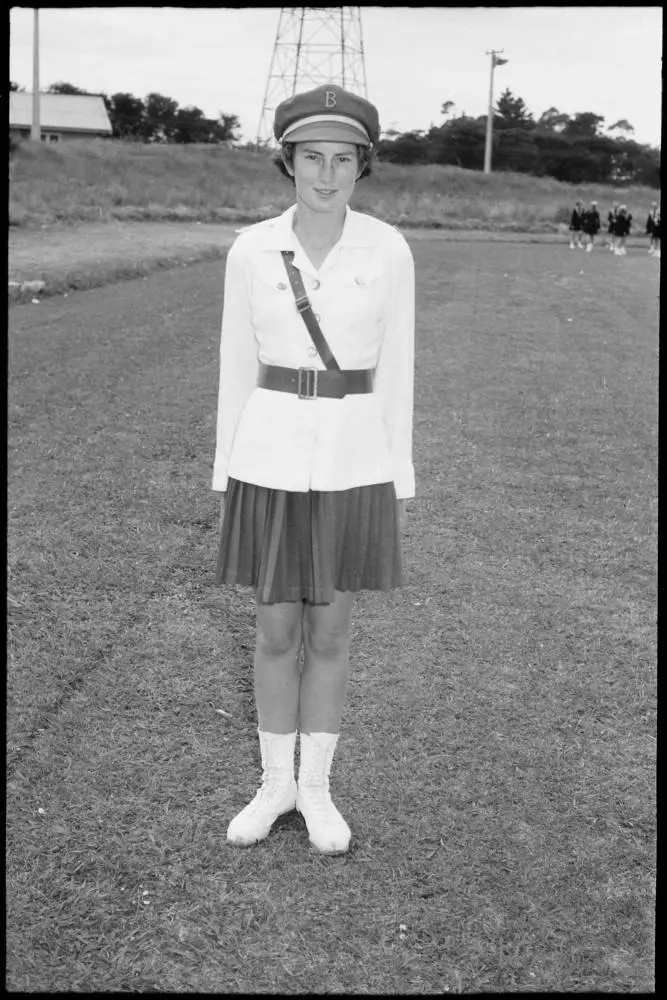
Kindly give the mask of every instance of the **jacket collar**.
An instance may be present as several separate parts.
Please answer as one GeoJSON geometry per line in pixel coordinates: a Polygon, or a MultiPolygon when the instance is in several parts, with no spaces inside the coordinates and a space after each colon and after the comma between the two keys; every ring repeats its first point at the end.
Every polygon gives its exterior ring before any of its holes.
{"type": "MultiPolygon", "coordinates": [[[[293,250],[297,248],[297,243],[293,230],[293,221],[297,206],[293,205],[280,215],[260,225],[262,230],[262,249],[280,250],[293,250]]],[[[340,246],[357,247],[368,247],[373,245],[366,219],[362,213],[355,212],[346,205],[346,215],[343,230],[340,241],[340,246]]]]}

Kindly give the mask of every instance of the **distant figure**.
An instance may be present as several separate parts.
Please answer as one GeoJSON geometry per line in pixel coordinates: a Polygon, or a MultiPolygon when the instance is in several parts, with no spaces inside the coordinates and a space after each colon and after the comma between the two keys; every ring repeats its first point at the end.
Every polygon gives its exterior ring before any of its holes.
{"type": "Polygon", "coordinates": [[[660,230],[661,218],[660,207],[658,206],[654,222],[653,233],[653,238],[655,245],[655,249],[653,253],[653,257],[660,259],[661,255],[661,245],[660,238],[661,234],[660,230]]]}
{"type": "Polygon", "coordinates": [[[571,215],[569,228],[571,233],[570,242],[570,249],[583,248],[581,239],[583,208],[583,202],[577,201],[571,215]]]}
{"type": "Polygon", "coordinates": [[[601,226],[600,215],[598,210],[596,201],[592,201],[589,208],[584,211],[582,215],[582,229],[586,237],[586,251],[590,253],[593,249],[595,235],[599,232],[601,226]]]}
{"type": "Polygon", "coordinates": [[[647,218],[646,225],[646,234],[650,237],[649,255],[659,255],[660,247],[660,237],[659,233],[660,225],[660,211],[657,202],[654,202],[647,218]],[[658,231],[658,235],[656,239],[656,224],[658,231]]]}
{"type": "Polygon", "coordinates": [[[615,251],[615,225],[618,212],[619,204],[618,202],[614,202],[611,209],[608,214],[608,229],[607,227],[608,239],[607,246],[611,251],[615,251]]]}
{"type": "Polygon", "coordinates": [[[618,210],[614,229],[615,243],[615,247],[614,252],[618,255],[626,255],[625,241],[631,230],[632,216],[628,211],[626,205],[621,205],[618,210]]]}

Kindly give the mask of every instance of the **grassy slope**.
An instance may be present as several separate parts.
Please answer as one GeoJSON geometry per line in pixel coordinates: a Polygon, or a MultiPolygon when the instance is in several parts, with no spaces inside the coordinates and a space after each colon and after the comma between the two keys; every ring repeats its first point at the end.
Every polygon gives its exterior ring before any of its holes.
{"type": "MultiPolygon", "coordinates": [[[[281,211],[292,202],[292,188],[264,154],[209,146],[154,146],[98,141],[52,145],[23,143],[11,160],[9,216],[14,225],[33,226],[56,221],[144,220],[161,219],[213,221],[258,220],[281,211]]],[[[457,228],[514,229],[518,231],[555,231],[568,220],[575,198],[597,199],[604,213],[614,199],[627,202],[641,227],[657,193],[647,188],[614,189],[600,185],[569,186],[553,180],[506,173],[491,174],[439,166],[404,167],[378,163],[374,176],[358,185],[354,206],[390,222],[405,225],[457,228]]]]}
{"type": "Polygon", "coordinates": [[[221,268],[216,264],[124,285],[11,312],[9,460],[8,988],[16,990],[401,993],[652,990],[654,845],[656,426],[656,268],[647,255],[584,257],[550,245],[449,244],[421,239],[414,243],[418,280],[416,451],[419,489],[406,534],[407,587],[394,595],[362,595],[355,617],[350,697],[333,777],[334,795],[354,830],[352,853],[326,861],[310,853],[303,824],[292,814],[257,850],[235,851],[224,846],[225,824],[252,792],[259,770],[251,685],[252,609],[246,593],[212,588],[218,503],[208,487],[213,438],[221,268]]]}

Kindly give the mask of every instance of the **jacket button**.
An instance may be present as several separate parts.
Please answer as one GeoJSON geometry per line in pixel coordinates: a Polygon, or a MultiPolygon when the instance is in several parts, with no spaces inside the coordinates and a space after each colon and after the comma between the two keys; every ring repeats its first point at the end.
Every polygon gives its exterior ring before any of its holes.
{"type": "Polygon", "coordinates": [[[287,289],[287,285],[283,282],[278,282],[277,287],[277,289],[282,291],[287,289]]]}
{"type": "Polygon", "coordinates": [[[357,276],[355,279],[355,283],[358,285],[362,285],[365,284],[365,278],[361,276],[357,276]]]}
{"type": "Polygon", "coordinates": [[[318,353],[317,349],[313,346],[308,349],[308,355],[311,357],[315,357],[318,353]]]}
{"type": "Polygon", "coordinates": [[[319,314],[315,313],[314,315],[317,322],[320,323],[321,318],[319,314]]]}
{"type": "Polygon", "coordinates": [[[315,279],[313,284],[313,288],[314,290],[318,290],[320,286],[321,282],[317,279],[315,279]]]}

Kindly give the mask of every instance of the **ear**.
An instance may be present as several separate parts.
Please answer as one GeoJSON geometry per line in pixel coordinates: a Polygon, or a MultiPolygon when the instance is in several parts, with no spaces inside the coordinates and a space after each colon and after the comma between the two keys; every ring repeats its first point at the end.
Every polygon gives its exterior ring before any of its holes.
{"type": "Polygon", "coordinates": [[[290,177],[294,178],[295,174],[294,169],[292,165],[285,156],[284,151],[281,151],[281,158],[284,166],[286,170],[290,177]]]}

